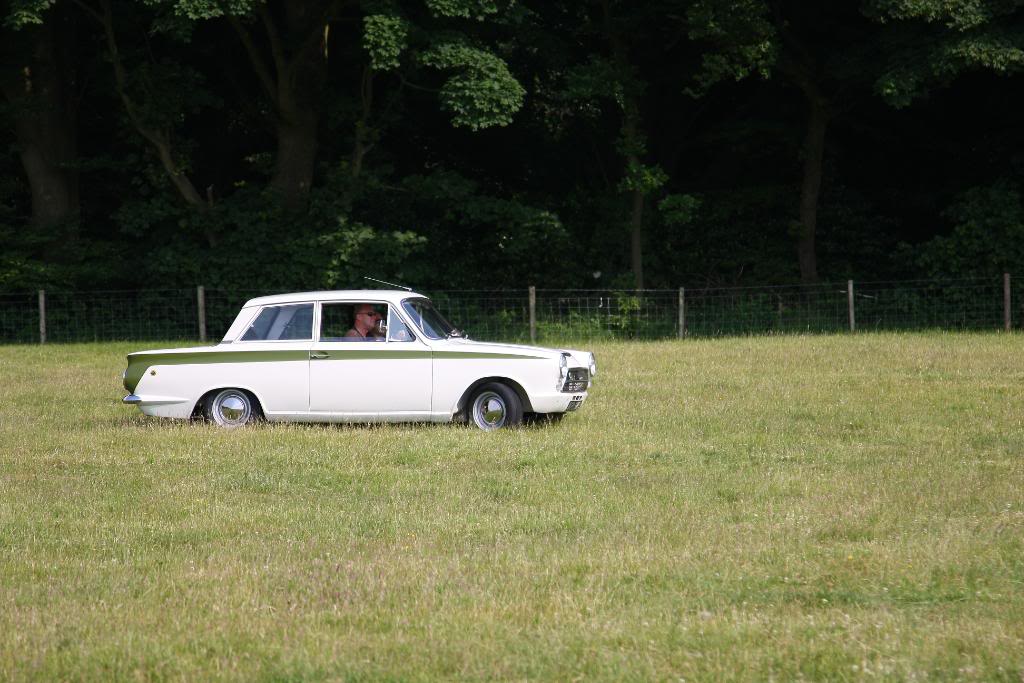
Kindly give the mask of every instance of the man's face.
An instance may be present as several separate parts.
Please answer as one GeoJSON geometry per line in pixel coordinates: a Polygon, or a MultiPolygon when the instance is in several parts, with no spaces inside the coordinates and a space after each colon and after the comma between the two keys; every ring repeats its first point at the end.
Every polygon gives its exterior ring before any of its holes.
{"type": "Polygon", "coordinates": [[[376,329],[382,316],[371,305],[361,305],[357,308],[356,319],[357,329],[364,332],[365,335],[376,329]]]}

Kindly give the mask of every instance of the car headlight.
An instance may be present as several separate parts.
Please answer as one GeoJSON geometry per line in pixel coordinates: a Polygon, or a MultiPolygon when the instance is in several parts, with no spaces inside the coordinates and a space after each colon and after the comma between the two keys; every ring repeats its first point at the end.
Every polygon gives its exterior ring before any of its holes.
{"type": "Polygon", "coordinates": [[[590,355],[590,360],[589,369],[591,378],[597,374],[597,368],[596,357],[592,352],[590,355]]]}
{"type": "Polygon", "coordinates": [[[556,384],[556,389],[562,390],[561,389],[567,377],[568,371],[568,354],[562,352],[559,362],[559,378],[556,384]]]}

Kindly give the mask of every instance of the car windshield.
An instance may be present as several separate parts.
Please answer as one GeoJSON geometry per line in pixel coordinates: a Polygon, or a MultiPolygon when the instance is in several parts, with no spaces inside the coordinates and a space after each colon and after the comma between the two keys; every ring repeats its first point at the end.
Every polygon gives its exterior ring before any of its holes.
{"type": "Polygon", "coordinates": [[[458,332],[433,306],[428,299],[408,299],[403,302],[403,308],[412,319],[415,325],[419,327],[427,337],[434,339],[444,339],[454,332],[458,332]]]}

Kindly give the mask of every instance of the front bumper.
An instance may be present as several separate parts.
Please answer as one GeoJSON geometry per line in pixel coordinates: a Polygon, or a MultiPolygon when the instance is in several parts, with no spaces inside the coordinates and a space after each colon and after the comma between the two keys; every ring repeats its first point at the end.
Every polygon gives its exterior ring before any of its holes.
{"type": "Polygon", "coordinates": [[[531,406],[533,411],[539,413],[555,413],[570,412],[578,409],[586,400],[588,396],[585,391],[573,394],[567,393],[558,393],[538,395],[531,395],[530,400],[531,406]]]}

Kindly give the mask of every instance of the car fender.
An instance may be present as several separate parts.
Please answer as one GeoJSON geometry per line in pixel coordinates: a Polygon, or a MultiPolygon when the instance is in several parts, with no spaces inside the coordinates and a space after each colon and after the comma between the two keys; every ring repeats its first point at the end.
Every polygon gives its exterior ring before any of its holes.
{"type": "Polygon", "coordinates": [[[502,383],[513,389],[519,397],[523,404],[523,410],[527,412],[532,412],[533,408],[528,394],[520,382],[508,377],[500,376],[489,376],[478,379],[470,384],[461,394],[459,398],[450,410],[450,414],[454,415],[463,412],[472,395],[482,386],[493,382],[502,383]]]}

